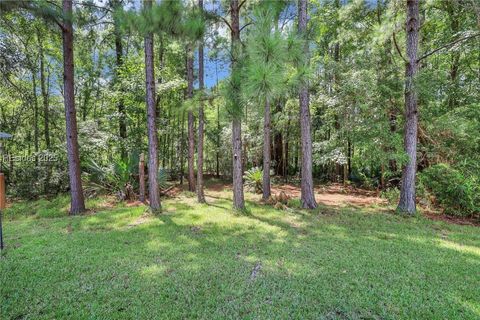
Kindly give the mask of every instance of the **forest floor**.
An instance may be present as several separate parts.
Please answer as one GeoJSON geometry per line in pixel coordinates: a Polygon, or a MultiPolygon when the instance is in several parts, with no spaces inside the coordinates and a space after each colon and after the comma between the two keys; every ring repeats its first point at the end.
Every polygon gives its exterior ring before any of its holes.
{"type": "MultiPolygon", "coordinates": [[[[231,191],[213,183],[206,191],[208,204],[198,205],[194,194],[179,190],[163,201],[164,213],[153,217],[141,203],[115,204],[109,197],[89,200],[90,211],[85,216],[67,217],[68,197],[13,204],[7,211],[4,226],[6,248],[0,261],[0,319],[7,319],[235,319],[480,319],[480,230],[474,226],[463,226],[426,218],[420,215],[410,218],[392,214],[382,199],[364,191],[345,190],[335,185],[319,188],[317,193],[318,209],[311,211],[299,210],[295,200],[291,200],[287,209],[281,210],[259,203],[260,195],[246,193],[248,211],[242,214],[231,210],[231,191]]],[[[274,192],[284,191],[295,198],[299,189],[286,185],[274,187],[274,192]]]]}

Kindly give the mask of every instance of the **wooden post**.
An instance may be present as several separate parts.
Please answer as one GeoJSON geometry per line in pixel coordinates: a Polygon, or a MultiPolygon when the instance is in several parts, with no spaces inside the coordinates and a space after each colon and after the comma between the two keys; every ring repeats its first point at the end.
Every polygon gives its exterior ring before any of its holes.
{"type": "Polygon", "coordinates": [[[139,197],[141,202],[145,202],[145,173],[144,166],[145,164],[144,155],[142,152],[140,156],[139,167],[139,197]]]}

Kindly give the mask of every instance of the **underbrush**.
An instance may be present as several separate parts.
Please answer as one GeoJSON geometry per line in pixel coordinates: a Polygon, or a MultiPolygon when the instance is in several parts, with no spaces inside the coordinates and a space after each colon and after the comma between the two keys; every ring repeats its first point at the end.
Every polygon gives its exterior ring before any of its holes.
{"type": "Polygon", "coordinates": [[[480,214],[480,181],[476,175],[463,172],[446,164],[437,164],[426,169],[419,174],[420,185],[424,186],[426,192],[431,194],[431,198],[434,203],[442,207],[445,213],[452,216],[471,217],[480,214]]]}

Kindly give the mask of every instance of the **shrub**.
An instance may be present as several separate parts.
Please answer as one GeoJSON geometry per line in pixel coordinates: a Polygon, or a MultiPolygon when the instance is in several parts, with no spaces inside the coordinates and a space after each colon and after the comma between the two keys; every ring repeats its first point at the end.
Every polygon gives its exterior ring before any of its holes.
{"type": "Polygon", "coordinates": [[[91,160],[86,165],[87,172],[84,172],[84,192],[90,197],[94,197],[103,194],[114,194],[121,200],[129,200],[134,198],[133,186],[135,182],[134,176],[138,167],[138,162],[131,159],[127,161],[117,160],[108,166],[104,167],[91,160]]]}
{"type": "Polygon", "coordinates": [[[435,202],[443,208],[446,214],[458,216],[471,216],[480,213],[480,182],[477,175],[466,175],[461,171],[454,168],[447,164],[437,164],[426,169],[419,175],[420,183],[424,185],[427,190],[435,197],[435,202]]]}
{"type": "Polygon", "coordinates": [[[397,205],[400,197],[400,191],[398,188],[392,187],[393,188],[388,188],[382,191],[381,193],[381,197],[387,200],[387,202],[391,205],[397,205]]]}
{"type": "Polygon", "coordinates": [[[246,172],[244,176],[245,182],[246,187],[255,192],[256,193],[262,193],[263,172],[260,168],[256,167],[250,169],[246,172]]]}

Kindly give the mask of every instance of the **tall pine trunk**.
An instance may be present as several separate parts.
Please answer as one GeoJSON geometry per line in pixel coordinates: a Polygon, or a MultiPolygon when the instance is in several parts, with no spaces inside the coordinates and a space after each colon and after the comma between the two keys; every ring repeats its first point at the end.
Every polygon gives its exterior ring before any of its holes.
{"type": "MultiPolygon", "coordinates": [[[[44,126],[44,136],[46,148],[48,151],[50,148],[50,142],[49,119],[49,95],[48,90],[46,85],[45,68],[45,60],[43,48],[43,40],[40,34],[40,30],[37,28],[37,39],[39,47],[40,73],[40,84],[42,99],[43,108],[44,126]]],[[[48,162],[46,165],[46,175],[44,185],[44,193],[47,194],[50,190],[51,167],[48,162]]]]}
{"type": "Polygon", "coordinates": [[[265,102],[264,113],[264,128],[263,151],[263,180],[262,184],[263,192],[263,200],[268,200],[271,195],[270,173],[271,155],[271,150],[270,146],[271,142],[271,117],[270,102],[268,97],[265,102]]]}
{"type": "MultiPolygon", "coordinates": [[[[194,118],[193,111],[189,109],[188,114],[188,175],[188,179],[189,191],[195,192],[195,183],[194,160],[195,147],[194,142],[194,118]]],[[[187,58],[186,62],[187,76],[187,84],[188,82],[187,91],[187,99],[193,99],[193,84],[194,80],[193,69],[194,59],[192,49],[190,43],[187,46],[187,58]]]]}
{"type": "Polygon", "coordinates": [[[40,81],[42,98],[44,121],[44,136],[46,147],[46,149],[50,149],[50,142],[49,119],[49,95],[46,84],[45,69],[45,60],[43,48],[43,42],[38,29],[37,31],[37,37],[39,48],[40,72],[40,81]]]}
{"type": "MultiPolygon", "coordinates": [[[[124,102],[122,98],[120,98],[117,107],[119,115],[119,124],[120,150],[121,159],[126,161],[128,156],[126,147],[127,131],[127,126],[126,121],[127,117],[124,102]]],[[[120,29],[120,22],[114,17],[114,31],[115,41],[116,63],[116,80],[119,81],[119,71],[123,64],[123,48],[122,37],[120,29]]],[[[115,10],[121,7],[122,3],[118,0],[114,0],[112,3],[112,8],[115,10]]]]}
{"type": "Polygon", "coordinates": [[[74,215],[85,211],[85,206],[84,197],[81,179],[81,172],[79,155],[77,126],[74,91],[74,66],[73,45],[72,6],[72,0],[63,0],[63,26],[62,30],[63,40],[64,79],[64,97],[66,124],[66,131],[67,153],[69,173],[71,200],[70,214],[74,215]]]}
{"type": "MultiPolygon", "coordinates": [[[[203,99],[204,98],[200,99],[198,119],[198,135],[197,150],[198,154],[197,161],[197,198],[199,203],[205,203],[203,173],[204,149],[203,151],[204,139],[204,112],[203,99]]],[[[200,92],[203,93],[204,87],[204,52],[203,39],[201,39],[198,51],[199,67],[198,65],[199,88],[200,92]]],[[[199,0],[198,3],[199,8],[203,13],[203,0],[199,0]]]]}
{"type": "Polygon", "coordinates": [[[415,181],[416,175],[417,128],[418,124],[418,108],[417,95],[414,80],[418,69],[417,56],[419,37],[419,0],[407,0],[407,8],[406,31],[407,32],[406,41],[407,59],[405,77],[405,117],[406,119],[404,131],[404,148],[409,158],[408,163],[403,167],[402,176],[400,200],[397,209],[398,211],[410,214],[414,214],[416,210],[415,181]]]}
{"type": "Polygon", "coordinates": [[[32,95],[34,111],[34,141],[35,161],[35,165],[38,166],[38,162],[39,142],[39,125],[38,121],[39,117],[39,110],[37,92],[36,70],[35,66],[32,69],[32,88],[33,90],[32,95]]]}
{"type": "MultiPolygon", "coordinates": [[[[302,163],[301,164],[301,201],[302,207],[312,209],[318,207],[314,197],[313,179],[312,170],[312,149],[311,126],[309,103],[308,83],[301,85],[299,94],[300,114],[301,144],[302,163]]],[[[304,49],[305,59],[308,59],[309,50],[308,46],[308,42],[306,38],[307,26],[307,0],[299,0],[298,5],[298,32],[304,37],[305,45],[304,49]]]]}
{"type": "MultiPolygon", "coordinates": [[[[145,45],[145,62],[146,84],[146,97],[147,113],[148,145],[149,150],[148,169],[149,195],[150,207],[154,212],[161,210],[161,207],[157,177],[158,167],[158,158],[157,154],[158,146],[158,142],[156,126],[156,116],[155,93],[154,61],[153,33],[149,33],[145,37],[144,41],[145,45]]],[[[145,0],[144,5],[148,11],[152,5],[152,0],[145,0]]]]}
{"type": "MultiPolygon", "coordinates": [[[[241,126],[241,116],[242,112],[234,112],[232,123],[232,146],[233,164],[232,168],[233,178],[233,207],[236,209],[241,210],[245,209],[243,183],[242,151],[241,126]]],[[[235,73],[238,66],[238,51],[241,45],[240,40],[239,13],[239,4],[238,0],[230,0],[231,32],[231,43],[232,59],[231,63],[232,73],[235,73]]],[[[234,108],[240,108],[240,103],[236,94],[232,96],[234,108]]]]}
{"type": "Polygon", "coordinates": [[[216,177],[219,178],[220,176],[220,170],[219,172],[220,166],[220,136],[221,132],[220,121],[220,111],[219,113],[220,107],[218,103],[217,105],[217,127],[216,146],[216,177]]]}

